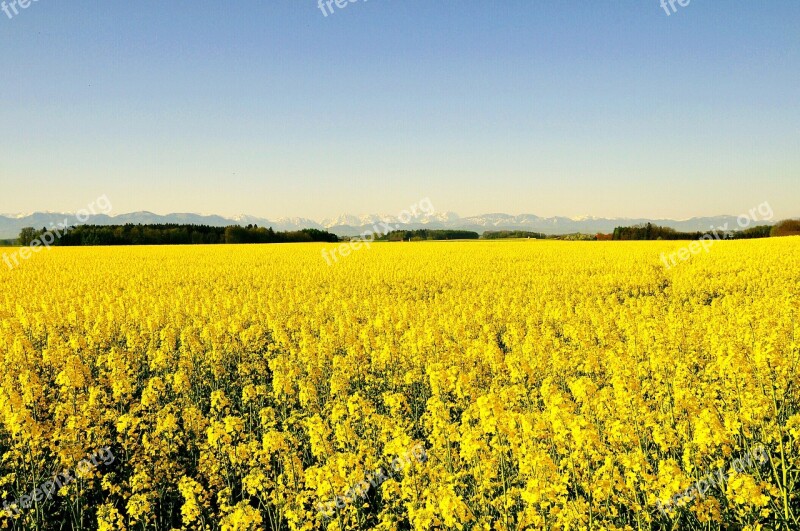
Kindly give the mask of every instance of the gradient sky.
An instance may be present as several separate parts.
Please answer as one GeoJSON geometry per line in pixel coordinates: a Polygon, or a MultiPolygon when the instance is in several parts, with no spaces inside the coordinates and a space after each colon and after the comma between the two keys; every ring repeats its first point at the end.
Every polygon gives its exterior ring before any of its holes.
{"type": "Polygon", "coordinates": [[[118,213],[140,210],[321,218],[344,213],[396,213],[427,196],[438,209],[469,215],[491,212],[669,218],[742,213],[767,200],[778,217],[800,216],[800,1],[693,0],[668,17],[657,0],[528,1],[361,0],[324,18],[315,0],[94,2],[39,0],[10,20],[0,11],[0,212],[76,211],[105,193],[118,213]]]}

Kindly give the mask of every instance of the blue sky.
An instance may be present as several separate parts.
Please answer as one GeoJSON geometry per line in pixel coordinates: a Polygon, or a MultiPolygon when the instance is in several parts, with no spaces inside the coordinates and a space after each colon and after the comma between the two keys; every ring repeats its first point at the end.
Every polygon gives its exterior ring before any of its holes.
{"type": "Polygon", "coordinates": [[[459,2],[440,0],[361,0],[324,17],[315,0],[91,2],[40,0],[10,19],[0,13],[0,212],[75,211],[106,193],[118,213],[140,210],[321,218],[342,213],[397,212],[428,196],[437,208],[469,215],[491,212],[673,218],[743,212],[768,200],[778,217],[800,216],[800,3],[795,0],[713,2],[695,0],[668,16],[656,0],[459,2]]]}

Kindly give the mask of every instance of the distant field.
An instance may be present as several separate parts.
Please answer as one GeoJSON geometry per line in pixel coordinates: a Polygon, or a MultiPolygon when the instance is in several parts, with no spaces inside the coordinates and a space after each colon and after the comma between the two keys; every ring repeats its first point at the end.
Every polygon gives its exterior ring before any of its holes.
{"type": "Polygon", "coordinates": [[[1,522],[23,529],[57,529],[55,522],[70,522],[73,529],[563,529],[800,529],[800,386],[800,237],[714,243],[706,252],[685,250],[690,242],[599,242],[491,241],[371,244],[329,263],[322,255],[338,244],[61,248],[41,251],[12,269],[0,261],[0,440],[1,522]],[[79,460],[107,446],[114,462],[97,464],[47,497],[35,490],[61,471],[80,470],[79,460]],[[666,267],[664,256],[689,255],[666,267]]]}

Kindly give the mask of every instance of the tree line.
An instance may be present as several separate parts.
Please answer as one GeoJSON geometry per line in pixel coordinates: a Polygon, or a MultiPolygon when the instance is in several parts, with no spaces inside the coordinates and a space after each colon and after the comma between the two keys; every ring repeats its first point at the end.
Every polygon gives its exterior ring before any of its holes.
{"type": "Polygon", "coordinates": [[[668,227],[659,226],[649,223],[625,227],[616,227],[612,235],[612,240],[698,240],[711,233],[716,235],[721,239],[748,239],[800,235],[800,220],[785,220],[773,225],[760,225],[741,230],[731,230],[723,231],[711,229],[705,232],[680,232],[668,227]]]}
{"type": "MultiPolygon", "coordinates": [[[[307,229],[276,232],[271,227],[266,228],[255,225],[219,227],[204,225],[163,224],[127,224],[123,225],[81,225],[69,228],[56,238],[54,246],[115,246],[148,245],[227,244],[324,242],[335,243],[340,239],[334,234],[316,229],[307,229]]],[[[55,231],[44,228],[37,230],[29,227],[22,229],[18,242],[22,245],[27,246],[47,232],[55,235],[55,231]]]]}
{"type": "Polygon", "coordinates": [[[706,233],[700,232],[679,232],[672,228],[655,225],[650,223],[625,227],[616,227],[612,235],[612,240],[699,240],[706,233]]]}
{"type": "Polygon", "coordinates": [[[485,231],[482,236],[483,239],[496,239],[519,238],[546,239],[548,236],[542,233],[517,230],[503,230],[499,231],[485,231]]]}
{"type": "Polygon", "coordinates": [[[399,230],[390,232],[377,238],[378,241],[412,241],[437,240],[479,239],[480,235],[476,232],[463,230],[415,229],[417,230],[399,230]]]}
{"type": "MultiPolygon", "coordinates": [[[[168,245],[203,244],[247,244],[319,242],[336,243],[341,240],[335,234],[317,229],[305,229],[294,231],[276,231],[255,225],[222,227],[203,225],[177,224],[127,224],[123,225],[79,225],[60,232],[53,245],[60,246],[168,245]]],[[[709,232],[680,232],[671,228],[648,223],[627,227],[615,227],[613,234],[587,234],[551,235],[535,232],[516,230],[486,231],[481,235],[474,231],[441,229],[396,230],[375,238],[379,241],[410,241],[530,238],[535,239],[584,240],[699,240],[709,232]]],[[[746,239],[800,235],[800,219],[783,220],[775,225],[762,225],[736,231],[717,232],[721,239],[746,239]]],[[[27,246],[47,232],[56,234],[54,230],[27,228],[22,228],[18,240],[0,240],[0,246],[22,245],[27,246]]]]}

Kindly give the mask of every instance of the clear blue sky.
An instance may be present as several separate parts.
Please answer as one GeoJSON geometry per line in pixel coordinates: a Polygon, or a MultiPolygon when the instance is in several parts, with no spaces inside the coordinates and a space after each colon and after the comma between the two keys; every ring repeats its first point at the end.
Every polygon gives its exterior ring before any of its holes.
{"type": "Polygon", "coordinates": [[[796,0],[695,0],[668,17],[657,0],[531,1],[360,0],[324,18],[315,0],[91,2],[39,0],[10,20],[0,11],[0,212],[80,209],[104,193],[113,201],[115,213],[140,210],[321,218],[342,213],[397,212],[428,196],[437,208],[469,215],[489,212],[674,218],[744,212],[768,200],[778,217],[800,216],[800,3],[796,0]]]}

